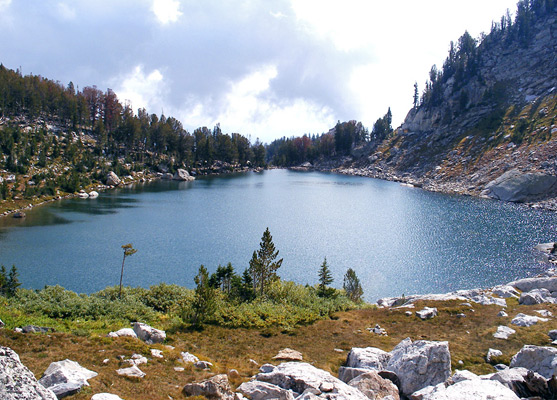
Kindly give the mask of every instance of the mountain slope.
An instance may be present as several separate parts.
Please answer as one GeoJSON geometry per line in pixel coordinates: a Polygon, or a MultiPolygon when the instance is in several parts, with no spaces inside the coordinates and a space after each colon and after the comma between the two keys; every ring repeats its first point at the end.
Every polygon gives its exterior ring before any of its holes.
{"type": "MultiPolygon", "coordinates": [[[[408,114],[403,124],[390,137],[379,143],[369,142],[364,150],[352,154],[366,154],[352,164],[361,174],[390,179],[400,179],[420,184],[430,189],[479,195],[488,183],[512,168],[524,173],[537,172],[557,176],[557,124],[557,7],[553,1],[519,1],[516,18],[512,24],[508,16],[492,27],[491,33],[483,38],[479,44],[466,32],[452,47],[441,71],[433,67],[422,98],[408,114]]],[[[551,192],[528,200],[539,200],[554,197],[555,193],[551,192]]]]}

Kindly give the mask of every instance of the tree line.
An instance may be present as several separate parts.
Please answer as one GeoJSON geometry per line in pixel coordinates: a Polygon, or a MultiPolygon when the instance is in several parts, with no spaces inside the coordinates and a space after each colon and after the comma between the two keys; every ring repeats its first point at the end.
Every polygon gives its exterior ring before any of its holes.
{"type": "MultiPolygon", "coordinates": [[[[35,75],[22,76],[21,71],[13,71],[0,64],[0,117],[9,118],[21,116],[53,122],[69,131],[90,133],[96,140],[95,154],[99,156],[112,157],[124,156],[130,161],[155,164],[159,156],[164,156],[181,166],[189,167],[209,165],[217,161],[246,165],[263,166],[265,162],[265,147],[258,140],[252,144],[249,139],[238,133],[224,134],[218,123],[212,130],[202,126],[191,133],[184,129],[182,123],[172,116],[150,114],[142,107],[135,114],[128,103],[121,104],[113,90],[100,91],[96,86],[88,86],[79,91],[71,81],[66,87],[60,83],[35,75]]],[[[23,142],[17,141],[19,133],[15,127],[11,132],[15,144],[21,144],[22,152],[30,152],[23,142]]],[[[34,151],[44,157],[54,155],[39,148],[34,151]]]]}

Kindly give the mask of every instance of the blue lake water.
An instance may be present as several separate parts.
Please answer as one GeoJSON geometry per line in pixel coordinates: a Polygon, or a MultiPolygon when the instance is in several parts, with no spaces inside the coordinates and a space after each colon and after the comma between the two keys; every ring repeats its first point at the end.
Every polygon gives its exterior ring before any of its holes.
{"type": "Polygon", "coordinates": [[[194,287],[193,279],[202,263],[211,271],[230,261],[240,274],[247,266],[252,254],[258,247],[263,232],[268,226],[284,263],[278,272],[281,278],[304,284],[317,283],[317,270],[326,256],[333,273],[333,286],[341,287],[344,274],[349,267],[354,268],[362,283],[365,298],[370,301],[386,296],[417,293],[444,292],[460,289],[489,286],[538,273],[547,267],[533,249],[534,244],[556,240],[557,214],[533,210],[509,203],[432,193],[381,180],[315,172],[306,173],[272,169],[261,173],[249,173],[223,177],[201,178],[193,182],[158,181],[101,193],[98,199],[72,199],[49,204],[29,211],[25,220],[0,219],[0,262],[8,267],[15,263],[24,287],[37,288],[57,284],[77,292],[90,293],[118,283],[123,252],[120,245],[131,243],[139,251],[125,261],[124,285],[145,287],[162,282],[194,287]]]}

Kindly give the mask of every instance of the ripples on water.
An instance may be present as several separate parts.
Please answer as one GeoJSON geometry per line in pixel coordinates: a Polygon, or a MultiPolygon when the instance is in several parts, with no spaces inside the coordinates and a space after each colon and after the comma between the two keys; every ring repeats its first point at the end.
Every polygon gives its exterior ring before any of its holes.
{"type": "Polygon", "coordinates": [[[335,280],[332,286],[341,287],[344,273],[350,267],[355,269],[362,282],[366,298],[371,301],[384,296],[417,293],[441,292],[474,287],[485,287],[536,273],[546,268],[532,249],[535,244],[555,240],[556,214],[532,210],[512,204],[458,196],[442,195],[373,179],[321,173],[304,173],[273,169],[263,173],[199,179],[192,183],[161,181],[103,193],[96,199],[62,201],[30,211],[26,220],[0,219],[0,262],[6,265],[17,264],[23,286],[34,288],[57,284],[78,292],[93,292],[118,283],[122,244],[132,242],[138,252],[126,262],[125,285],[147,286],[164,281],[193,287],[193,279],[201,263],[213,272],[219,264],[232,262],[238,272],[243,272],[264,231],[268,225],[284,263],[278,273],[282,278],[312,284],[317,283],[317,270],[326,255],[335,280]]]}

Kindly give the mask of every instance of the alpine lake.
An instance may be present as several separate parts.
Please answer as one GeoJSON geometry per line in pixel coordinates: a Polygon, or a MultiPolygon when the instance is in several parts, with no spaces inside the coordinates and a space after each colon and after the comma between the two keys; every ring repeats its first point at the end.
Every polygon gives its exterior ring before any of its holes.
{"type": "Polygon", "coordinates": [[[146,287],[162,282],[194,287],[194,277],[202,263],[213,273],[218,266],[231,262],[236,272],[241,274],[247,266],[254,250],[258,249],[262,234],[268,226],[275,245],[284,261],[277,274],[283,279],[313,285],[317,283],[319,267],[326,256],[334,278],[332,286],[340,288],[347,268],[353,268],[361,281],[366,301],[376,301],[379,297],[429,293],[443,293],[460,289],[492,286],[539,273],[548,268],[534,246],[539,243],[556,241],[557,214],[497,201],[433,193],[387,181],[328,173],[270,170],[262,172],[198,178],[193,183],[160,180],[102,192],[98,198],[61,200],[29,210],[25,219],[0,218],[0,262],[8,269],[14,264],[18,270],[23,287],[39,289],[47,285],[59,285],[79,293],[91,293],[119,283],[124,244],[131,243],[138,252],[125,260],[124,285],[146,287]]]}

